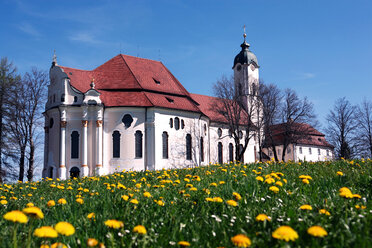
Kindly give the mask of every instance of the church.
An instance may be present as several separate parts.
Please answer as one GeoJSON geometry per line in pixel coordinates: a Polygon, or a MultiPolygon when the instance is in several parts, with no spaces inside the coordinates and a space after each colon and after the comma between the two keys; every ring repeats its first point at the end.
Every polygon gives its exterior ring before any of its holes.
{"type": "MultiPolygon", "coordinates": [[[[48,88],[48,100],[45,106],[45,128],[43,177],[66,179],[78,176],[104,175],[124,170],[154,170],[208,165],[210,163],[233,161],[236,147],[227,127],[226,118],[212,109],[216,97],[189,93],[168,69],[161,62],[142,58],[119,54],[93,70],[82,70],[58,65],[55,55],[50,70],[50,84],[48,88]]],[[[244,34],[244,41],[239,52],[233,61],[234,81],[243,99],[248,100],[252,86],[257,87],[259,82],[259,65],[256,57],[250,50],[244,34]]],[[[258,141],[251,139],[244,154],[244,162],[253,162],[258,159],[258,141]]]]}

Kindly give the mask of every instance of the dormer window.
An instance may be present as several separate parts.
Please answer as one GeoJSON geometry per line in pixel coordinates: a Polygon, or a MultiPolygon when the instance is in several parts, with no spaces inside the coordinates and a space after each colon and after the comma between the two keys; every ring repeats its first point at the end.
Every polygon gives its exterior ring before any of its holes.
{"type": "Polygon", "coordinates": [[[166,98],[168,102],[173,103],[174,103],[174,100],[168,97],[164,97],[166,98]]]}
{"type": "Polygon", "coordinates": [[[161,82],[153,78],[154,82],[159,85],[160,83],[161,82]]]}

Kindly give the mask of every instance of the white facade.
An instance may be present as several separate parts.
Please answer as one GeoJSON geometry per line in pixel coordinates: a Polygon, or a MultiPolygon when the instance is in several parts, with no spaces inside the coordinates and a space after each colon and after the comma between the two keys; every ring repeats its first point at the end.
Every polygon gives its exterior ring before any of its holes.
{"type": "MultiPolygon", "coordinates": [[[[292,161],[296,162],[303,161],[310,161],[314,162],[319,161],[327,161],[333,159],[333,149],[329,147],[320,146],[305,144],[291,144],[287,147],[284,161],[292,161]]],[[[283,151],[283,145],[279,145],[275,147],[277,155],[279,160],[281,160],[283,151]]],[[[270,159],[274,159],[274,154],[272,148],[264,148],[263,151],[266,155],[268,155],[270,159]]]]}
{"type": "MultiPolygon", "coordinates": [[[[73,175],[85,176],[102,175],[124,170],[154,170],[208,165],[209,163],[228,162],[235,157],[236,148],[226,125],[214,122],[207,116],[201,112],[189,111],[160,107],[114,106],[106,107],[102,100],[100,91],[95,89],[94,79],[86,92],[79,91],[72,84],[68,73],[54,61],[50,71],[50,84],[48,88],[48,101],[45,107],[45,144],[43,177],[66,179],[73,175]],[[191,148],[187,149],[187,142],[191,143],[191,148]],[[231,145],[233,153],[231,157],[231,145]],[[130,121],[126,122],[125,118],[130,121]]],[[[250,85],[254,84],[258,85],[258,65],[248,64],[241,62],[234,64],[234,75],[237,82],[244,87],[244,97],[248,97],[250,85]],[[238,66],[244,68],[238,70],[238,66]]],[[[252,137],[244,155],[244,162],[253,162],[257,159],[258,143],[252,137]]]]}

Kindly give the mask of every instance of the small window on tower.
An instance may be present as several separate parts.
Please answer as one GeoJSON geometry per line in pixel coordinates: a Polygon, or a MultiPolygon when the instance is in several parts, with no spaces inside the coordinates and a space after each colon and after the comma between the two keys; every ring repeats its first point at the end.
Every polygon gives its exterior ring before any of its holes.
{"type": "Polygon", "coordinates": [[[76,103],[78,99],[78,97],[76,96],[74,96],[74,102],[76,103]]]}
{"type": "Polygon", "coordinates": [[[181,121],[181,129],[184,129],[185,125],[183,118],[181,121]]]}
{"type": "Polygon", "coordinates": [[[62,94],[61,97],[61,102],[65,102],[65,94],[62,94]]]}

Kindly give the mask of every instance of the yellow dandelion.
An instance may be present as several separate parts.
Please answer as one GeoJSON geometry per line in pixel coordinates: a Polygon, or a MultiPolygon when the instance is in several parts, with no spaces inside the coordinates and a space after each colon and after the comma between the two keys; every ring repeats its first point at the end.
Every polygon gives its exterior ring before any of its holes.
{"type": "Polygon", "coordinates": [[[302,182],[305,184],[309,184],[309,180],[305,178],[306,179],[302,179],[302,182]]]}
{"type": "Polygon", "coordinates": [[[18,210],[13,210],[3,215],[3,218],[6,220],[14,222],[23,223],[27,223],[28,221],[28,219],[26,215],[22,212],[18,210]]]}
{"type": "Polygon", "coordinates": [[[310,227],[307,231],[307,233],[315,237],[323,237],[328,235],[327,231],[322,227],[320,226],[314,226],[310,227]]]}
{"type": "Polygon", "coordinates": [[[226,202],[228,205],[236,207],[238,204],[236,201],[232,200],[227,200],[226,202]]]}
{"type": "Polygon", "coordinates": [[[213,202],[213,198],[208,197],[204,199],[207,201],[208,202],[213,202]]]}
{"type": "Polygon", "coordinates": [[[354,194],[353,193],[352,198],[356,198],[361,199],[361,196],[358,194],[354,194]]]}
{"type": "Polygon", "coordinates": [[[339,171],[337,171],[337,175],[342,176],[343,176],[343,172],[339,171]]]}
{"type": "Polygon", "coordinates": [[[57,203],[63,205],[67,203],[67,201],[63,198],[62,198],[58,200],[57,203]]]}
{"type": "Polygon", "coordinates": [[[246,235],[242,234],[239,234],[231,238],[232,243],[236,246],[239,247],[249,247],[251,245],[251,241],[246,235]]]}
{"type": "Polygon", "coordinates": [[[112,219],[110,220],[105,221],[105,225],[111,228],[118,229],[124,226],[124,223],[121,221],[116,220],[112,219]]]}
{"type": "Polygon", "coordinates": [[[213,201],[216,202],[222,203],[223,201],[224,200],[220,197],[213,197],[213,201]]]}
{"type": "Polygon", "coordinates": [[[6,200],[1,200],[0,203],[1,205],[5,205],[9,202],[6,200]]]}
{"type": "Polygon", "coordinates": [[[330,215],[330,212],[325,209],[320,209],[319,212],[321,214],[330,215]]]}
{"type": "Polygon", "coordinates": [[[128,201],[129,197],[128,195],[122,195],[121,198],[126,201],[128,201]]]}
{"type": "Polygon", "coordinates": [[[96,213],[92,212],[88,214],[87,217],[87,218],[91,220],[91,219],[95,219],[95,214],[96,213]]]}
{"type": "Polygon", "coordinates": [[[74,234],[75,233],[75,229],[74,226],[67,222],[60,222],[55,225],[55,230],[59,233],[65,236],[69,236],[74,234]]]}
{"type": "Polygon", "coordinates": [[[236,192],[233,192],[233,197],[236,198],[234,199],[238,201],[242,199],[240,198],[242,198],[240,194],[236,192]]]}
{"type": "Polygon", "coordinates": [[[25,214],[26,214],[35,218],[42,219],[44,218],[44,215],[40,208],[36,207],[29,207],[22,210],[25,214]]]}
{"type": "Polygon", "coordinates": [[[147,232],[146,228],[142,225],[138,225],[134,227],[133,230],[134,233],[144,234],[148,233],[147,232]]]}
{"type": "Polygon", "coordinates": [[[143,195],[144,197],[149,198],[152,196],[151,193],[147,192],[144,192],[143,195]]]}
{"type": "Polygon", "coordinates": [[[41,238],[54,238],[58,237],[58,233],[57,232],[53,227],[49,226],[42,226],[42,227],[35,229],[33,235],[38,237],[41,238]]]}
{"type": "Polygon", "coordinates": [[[286,242],[290,241],[294,241],[295,240],[299,237],[297,232],[289,226],[281,226],[275,230],[272,234],[272,237],[276,239],[283,240],[287,241],[286,242]]]}
{"type": "Polygon", "coordinates": [[[26,207],[34,207],[34,205],[31,201],[30,203],[27,203],[26,207]]]}
{"type": "Polygon", "coordinates": [[[165,204],[162,200],[159,200],[155,202],[160,206],[164,206],[165,204]]]}
{"type": "Polygon", "coordinates": [[[53,200],[51,200],[47,202],[47,206],[50,207],[52,207],[56,205],[55,201],[53,200]]]}
{"type": "Polygon", "coordinates": [[[256,217],[256,221],[263,221],[261,222],[268,220],[266,221],[271,221],[271,217],[270,217],[265,214],[260,214],[256,217]]]}
{"type": "Polygon", "coordinates": [[[130,200],[130,203],[137,205],[139,202],[137,199],[134,199],[130,200]]]}
{"type": "Polygon", "coordinates": [[[67,248],[67,246],[65,244],[58,242],[53,244],[49,247],[52,248],[67,248]]]}
{"type": "Polygon", "coordinates": [[[92,238],[88,238],[87,242],[87,246],[90,247],[94,247],[98,245],[99,241],[96,239],[92,238]]]}
{"type": "Polygon", "coordinates": [[[84,203],[84,200],[81,198],[77,198],[76,201],[77,203],[82,204],[84,203]]]}
{"type": "Polygon", "coordinates": [[[255,179],[258,181],[259,181],[263,182],[264,180],[265,179],[261,176],[257,176],[255,179]]]}
{"type": "Polygon", "coordinates": [[[312,206],[310,205],[305,204],[305,205],[300,206],[300,209],[303,210],[312,210],[312,206]]]}
{"type": "Polygon", "coordinates": [[[211,183],[210,182],[210,186],[217,187],[217,183],[213,183],[215,182],[211,183]]]}
{"type": "Polygon", "coordinates": [[[339,189],[339,194],[341,197],[348,198],[353,198],[353,195],[350,189],[346,187],[341,187],[343,188],[339,189]]]}
{"type": "Polygon", "coordinates": [[[270,177],[268,178],[263,182],[269,184],[273,184],[275,181],[275,179],[274,179],[270,177]]]}
{"type": "Polygon", "coordinates": [[[279,192],[279,188],[275,186],[271,186],[270,188],[269,186],[269,190],[275,193],[278,193],[279,192]]]}
{"type": "Polygon", "coordinates": [[[179,245],[182,247],[185,247],[190,246],[190,243],[186,241],[179,241],[178,244],[179,245]]]}

